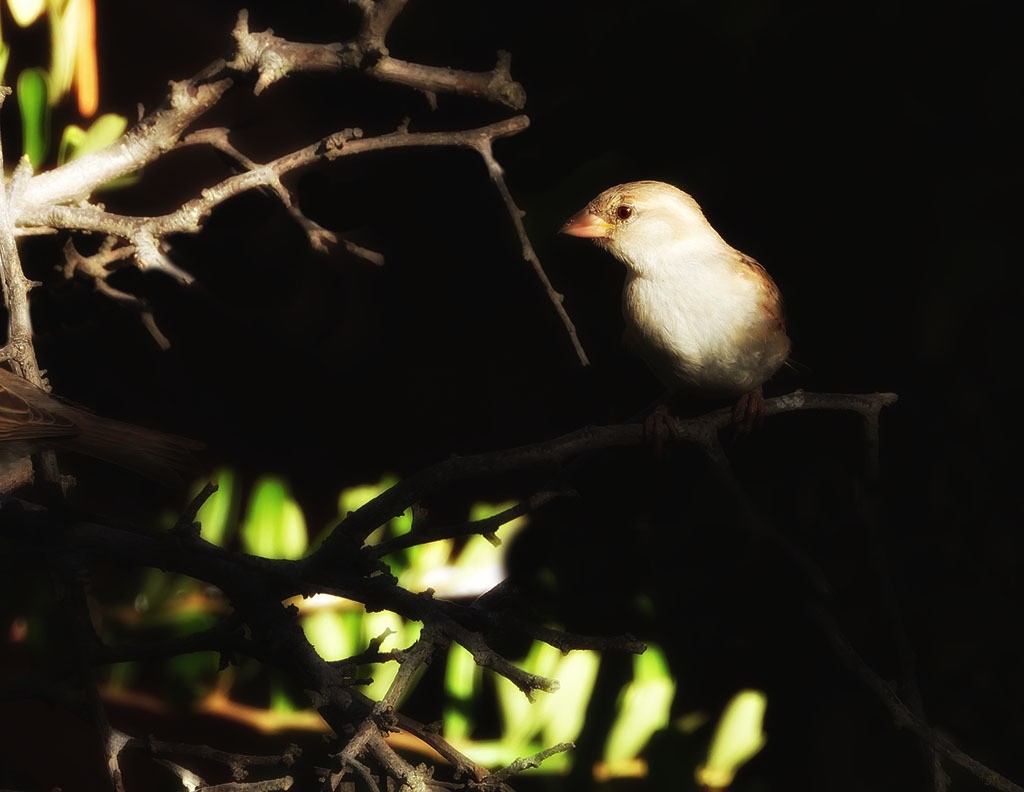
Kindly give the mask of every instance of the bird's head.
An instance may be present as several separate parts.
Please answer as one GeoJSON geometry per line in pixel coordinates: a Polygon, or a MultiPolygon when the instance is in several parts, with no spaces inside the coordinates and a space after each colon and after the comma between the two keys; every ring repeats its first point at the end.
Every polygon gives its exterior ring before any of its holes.
{"type": "Polygon", "coordinates": [[[592,239],[638,273],[647,270],[683,247],[708,243],[720,243],[721,239],[708,223],[696,201],[688,194],[669,184],[655,181],[637,181],[613,187],[601,193],[562,227],[561,232],[573,236],[592,239]]]}

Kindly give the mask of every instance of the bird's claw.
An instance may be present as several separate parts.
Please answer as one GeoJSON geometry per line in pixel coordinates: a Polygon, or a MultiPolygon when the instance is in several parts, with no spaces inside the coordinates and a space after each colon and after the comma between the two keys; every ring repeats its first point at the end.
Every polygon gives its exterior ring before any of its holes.
{"type": "Polygon", "coordinates": [[[759,387],[740,396],[733,408],[732,419],[735,439],[746,437],[763,422],[765,403],[762,389],[759,387]]]}
{"type": "Polygon", "coordinates": [[[669,442],[676,439],[675,422],[667,406],[661,403],[643,420],[643,440],[645,444],[653,448],[654,454],[660,459],[667,456],[669,442]]]}

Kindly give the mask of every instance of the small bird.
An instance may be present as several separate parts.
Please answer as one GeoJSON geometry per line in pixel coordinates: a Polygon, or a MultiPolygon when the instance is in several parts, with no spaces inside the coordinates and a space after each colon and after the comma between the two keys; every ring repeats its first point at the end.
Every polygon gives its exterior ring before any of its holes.
{"type": "Polygon", "coordinates": [[[615,186],[601,193],[562,227],[562,233],[593,240],[628,266],[622,301],[627,343],[671,392],[737,399],[733,419],[740,428],[749,429],[760,416],[764,405],[762,386],[787,360],[791,344],[784,327],[780,292],[759,262],[728,245],[709,223],[691,195],[665,182],[640,181],[615,186]]]}
{"type": "Polygon", "coordinates": [[[159,483],[173,485],[181,483],[181,473],[193,465],[192,453],[202,448],[202,444],[186,438],[159,432],[97,416],[85,409],[67,404],[5,368],[0,367],[0,470],[18,460],[43,451],[69,451],[89,456],[136,472],[159,483]]]}

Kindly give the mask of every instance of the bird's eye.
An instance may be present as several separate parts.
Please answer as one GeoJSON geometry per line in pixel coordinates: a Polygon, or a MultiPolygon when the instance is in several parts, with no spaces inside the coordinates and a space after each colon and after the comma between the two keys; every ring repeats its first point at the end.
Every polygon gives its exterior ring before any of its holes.
{"type": "Polygon", "coordinates": [[[616,211],[616,215],[619,220],[628,220],[634,213],[634,209],[632,206],[623,204],[617,207],[616,211]]]}

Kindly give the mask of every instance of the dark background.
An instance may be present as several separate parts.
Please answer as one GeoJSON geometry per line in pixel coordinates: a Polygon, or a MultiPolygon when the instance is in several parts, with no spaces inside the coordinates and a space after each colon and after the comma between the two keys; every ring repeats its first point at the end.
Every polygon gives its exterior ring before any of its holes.
{"type": "MultiPolygon", "coordinates": [[[[53,272],[61,242],[31,239],[22,246],[28,270],[49,286],[33,293],[38,353],[58,392],[99,412],[200,438],[208,444],[207,464],[286,475],[315,526],[331,518],[341,486],[409,472],[454,453],[496,449],[634,415],[659,394],[657,382],[619,347],[621,266],[586,243],[556,235],[561,223],[607,186],[636,179],[663,179],[692,192],[724,238],[765,265],[785,295],[794,355],[808,370],[780,376],[767,390],[896,391],[901,401],[883,414],[879,518],[867,521],[858,424],[841,416],[804,415],[771,421],[762,434],[734,451],[740,475],[762,513],[822,565],[836,589],[830,609],[883,677],[900,676],[891,585],[912,646],[928,715],[966,751],[1021,781],[1021,644],[1018,624],[1021,500],[1016,484],[1018,293],[1014,285],[1021,116],[1019,25],[1005,2],[834,5],[770,2],[413,2],[394,26],[388,45],[398,58],[460,68],[490,69],[498,48],[512,52],[512,74],[526,88],[531,129],[495,146],[533,242],[594,364],[581,370],[561,325],[519,250],[509,219],[477,156],[459,151],[388,152],[308,170],[290,180],[310,217],[386,254],[381,269],[343,253],[313,253],[282,208],[263,194],[240,197],[216,212],[203,235],[175,240],[174,260],[198,278],[190,290],[154,275],[125,272],[120,283],[148,296],[174,348],[161,354],[134,318],[53,272]]],[[[663,466],[638,453],[603,456],[578,479],[584,502],[540,517],[513,557],[527,593],[539,566],[552,566],[561,582],[552,618],[596,631],[629,630],[667,646],[680,682],[679,711],[717,706],[742,685],[769,691],[769,746],[750,769],[747,789],[926,789],[926,775],[914,744],[834,656],[805,614],[813,596],[782,554],[752,545],[699,461],[683,451],[663,466]]],[[[435,111],[415,92],[354,77],[301,75],[277,84],[257,100],[240,90],[209,122],[236,128],[235,143],[256,159],[271,158],[345,126],[386,133],[410,116],[413,131],[476,126],[512,113],[471,99],[442,96],[435,111]]],[[[185,78],[229,50],[235,5],[190,1],[158,6],[112,2],[99,7],[101,108],[134,117],[136,104],[157,105],[170,78],[185,78]]],[[[188,150],[153,166],[135,188],[103,196],[112,210],[161,213],[231,171],[210,152],[188,150]]],[[[356,16],[340,3],[306,2],[299,13],[266,1],[250,4],[250,26],[311,42],[351,36],[356,16]]],[[[174,499],[79,463],[88,507],[134,515],[174,499]]],[[[473,497],[513,492],[517,482],[501,482],[439,505],[456,513],[473,497]]],[[[15,115],[4,115],[5,151],[18,150],[15,115]]],[[[958,789],[981,787],[954,770],[958,789]]]]}

